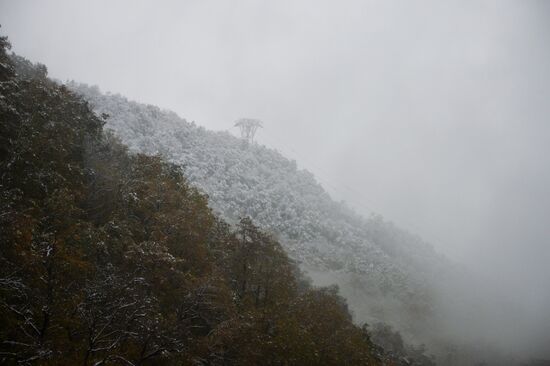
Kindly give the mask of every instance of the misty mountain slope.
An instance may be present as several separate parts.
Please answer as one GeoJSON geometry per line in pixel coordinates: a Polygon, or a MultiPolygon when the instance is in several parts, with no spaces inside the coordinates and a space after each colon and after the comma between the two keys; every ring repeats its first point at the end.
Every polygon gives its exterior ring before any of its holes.
{"type": "MultiPolygon", "coordinates": [[[[369,330],[354,324],[345,302],[334,288],[313,288],[304,281],[296,265],[272,236],[260,230],[247,217],[233,227],[215,215],[209,207],[207,197],[189,184],[181,169],[157,156],[129,153],[116,137],[104,131],[104,123],[81,97],[48,78],[46,67],[6,53],[9,46],[6,37],[0,37],[0,248],[0,365],[136,365],[149,366],[364,365],[408,365],[372,342],[369,330]]],[[[428,359],[420,366],[434,366],[428,359]]]]}
{"type": "Polygon", "coordinates": [[[209,131],[157,107],[129,101],[120,95],[102,94],[97,87],[69,83],[68,87],[84,96],[97,114],[108,114],[106,125],[134,152],[163,155],[167,160],[183,167],[187,180],[209,195],[209,205],[228,222],[236,223],[241,216],[249,216],[262,228],[275,234],[287,252],[313,280],[316,285],[337,284],[350,306],[356,322],[383,322],[391,325],[403,335],[405,341],[416,345],[425,343],[444,365],[467,365],[490,360],[490,365],[505,365],[510,358],[508,352],[519,345],[515,337],[507,337],[512,326],[528,342],[529,330],[516,326],[523,313],[508,309],[504,297],[488,295],[489,285],[475,279],[466,271],[437,253],[417,236],[411,234],[376,215],[365,220],[343,204],[334,202],[309,172],[297,169],[295,162],[287,159],[276,151],[256,144],[248,144],[226,132],[209,131]]]}
{"type": "MultiPolygon", "coordinates": [[[[429,307],[426,301],[430,287],[426,280],[443,270],[445,261],[432,248],[417,237],[402,230],[376,216],[364,219],[342,204],[334,202],[309,172],[297,169],[295,162],[286,159],[276,151],[254,144],[248,144],[226,132],[212,132],[188,122],[169,111],[163,111],[156,107],[132,102],[119,95],[101,94],[98,88],[73,83],[68,86],[83,95],[98,114],[109,114],[106,127],[113,130],[132,151],[163,155],[170,161],[185,167],[184,171],[189,181],[208,194],[212,208],[233,223],[240,217],[249,216],[261,227],[277,234],[290,255],[312,274],[321,273],[327,283],[336,282],[342,287],[355,286],[361,292],[399,299],[400,303],[418,310],[419,306],[429,307]]],[[[372,310],[363,314],[350,300],[360,318],[371,318],[372,310]]],[[[378,313],[382,319],[386,317],[383,313],[378,313]]],[[[370,302],[377,297],[369,296],[370,302]]]]}

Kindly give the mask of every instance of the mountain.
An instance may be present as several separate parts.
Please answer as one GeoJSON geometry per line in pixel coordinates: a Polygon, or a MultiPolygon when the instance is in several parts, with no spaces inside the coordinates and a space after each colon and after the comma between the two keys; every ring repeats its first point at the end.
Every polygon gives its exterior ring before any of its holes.
{"type": "Polygon", "coordinates": [[[498,290],[488,296],[486,286],[438,253],[418,237],[403,230],[377,215],[364,219],[342,203],[334,202],[312,175],[272,149],[239,139],[226,132],[208,131],[169,112],[74,82],[65,84],[48,79],[46,67],[6,53],[10,43],[0,37],[0,349],[0,364],[79,364],[240,365],[434,365],[433,351],[440,365],[518,365],[515,350],[523,333],[516,312],[498,290]],[[495,337],[507,340],[495,349],[495,337]]]}
{"type": "Polygon", "coordinates": [[[83,96],[98,115],[106,115],[106,126],[128,146],[131,152],[159,155],[172,163],[182,167],[189,182],[208,195],[211,208],[229,222],[235,223],[242,217],[250,217],[259,227],[276,235],[287,252],[317,284],[337,284],[349,302],[357,322],[383,322],[393,325],[411,339],[423,340],[418,335],[425,331],[426,321],[433,315],[435,303],[431,301],[436,287],[431,279],[444,277],[451,264],[420,238],[401,229],[377,215],[367,218],[362,217],[342,203],[335,202],[308,171],[298,169],[295,162],[286,158],[276,151],[254,143],[249,143],[226,132],[210,131],[187,121],[174,113],[154,106],[137,103],[115,94],[102,94],[98,88],[76,83],[68,83],[69,88],[83,96]]]}
{"type": "Polygon", "coordinates": [[[245,217],[232,227],[214,214],[208,206],[208,198],[188,183],[179,167],[156,156],[129,153],[116,137],[104,130],[104,119],[96,115],[81,97],[48,78],[45,66],[32,64],[21,57],[7,54],[7,38],[0,37],[0,275],[0,364],[7,365],[301,365],[405,365],[372,342],[369,330],[353,324],[345,302],[334,287],[316,288],[309,285],[274,237],[262,231],[245,217]]]}
{"type": "Polygon", "coordinates": [[[355,324],[370,323],[374,340],[384,346],[400,344],[399,339],[407,345],[405,354],[412,360],[413,355],[434,354],[441,365],[467,365],[487,362],[491,365],[514,365],[518,363],[516,353],[529,354],[531,331],[527,326],[518,326],[525,318],[525,312],[512,302],[506,294],[435,251],[430,244],[377,215],[366,218],[359,215],[342,202],[335,202],[317,181],[312,173],[297,168],[296,162],[288,159],[275,150],[236,137],[226,131],[210,131],[167,110],[129,100],[121,95],[101,92],[98,87],[71,82],[66,86],[84,97],[96,114],[106,116],[106,129],[110,130],[128,146],[130,152],[157,155],[181,168],[189,182],[207,195],[211,209],[233,225],[243,217],[250,217],[260,228],[276,237],[288,254],[312,280],[314,284],[322,286],[337,285],[350,307],[355,324]],[[510,335],[509,328],[514,326],[519,337],[510,335]]]}

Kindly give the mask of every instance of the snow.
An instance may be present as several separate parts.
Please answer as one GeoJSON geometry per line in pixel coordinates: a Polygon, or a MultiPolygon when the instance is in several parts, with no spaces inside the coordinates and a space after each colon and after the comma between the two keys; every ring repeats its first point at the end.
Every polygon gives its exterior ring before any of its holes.
{"type": "Polygon", "coordinates": [[[102,94],[98,88],[69,82],[68,87],[84,96],[98,115],[107,114],[106,128],[112,130],[133,153],[160,154],[169,161],[182,167],[188,180],[208,195],[211,208],[230,223],[234,223],[241,217],[250,216],[257,225],[274,234],[283,245],[288,254],[310,273],[334,273],[331,278],[342,287],[350,287],[359,280],[362,288],[376,289],[404,301],[411,301],[407,294],[416,293],[420,296],[426,288],[428,279],[447,264],[428,244],[377,216],[366,219],[358,215],[342,203],[335,202],[308,171],[297,169],[296,164],[276,151],[238,138],[227,132],[209,131],[179,117],[173,112],[161,110],[157,107],[133,102],[119,95],[102,94]]]}

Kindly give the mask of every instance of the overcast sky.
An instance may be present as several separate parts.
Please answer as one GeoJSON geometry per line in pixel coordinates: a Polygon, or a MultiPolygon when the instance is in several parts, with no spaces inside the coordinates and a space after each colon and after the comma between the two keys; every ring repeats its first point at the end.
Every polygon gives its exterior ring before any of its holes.
{"type": "Polygon", "coordinates": [[[344,199],[365,215],[373,210],[431,242],[441,252],[521,286],[532,300],[549,304],[550,248],[550,1],[502,1],[282,1],[50,1],[0,0],[1,33],[10,37],[16,53],[47,65],[51,76],[99,85],[102,90],[121,93],[129,98],[167,108],[210,129],[228,130],[239,116],[263,119],[265,128],[258,133],[258,141],[275,148],[313,172],[336,199],[344,199]]]}

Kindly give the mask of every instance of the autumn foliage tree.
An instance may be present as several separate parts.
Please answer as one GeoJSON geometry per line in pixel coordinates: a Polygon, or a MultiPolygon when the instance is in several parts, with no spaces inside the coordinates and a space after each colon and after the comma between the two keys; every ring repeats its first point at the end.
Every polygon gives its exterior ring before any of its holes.
{"type": "Polygon", "coordinates": [[[0,172],[0,363],[10,365],[310,365],[377,365],[381,362],[370,352],[373,346],[367,333],[353,324],[345,303],[336,290],[304,287],[297,268],[274,238],[259,229],[246,217],[234,228],[216,217],[209,208],[207,197],[187,183],[181,170],[158,156],[133,155],[114,137],[103,130],[104,118],[94,115],[85,101],[47,78],[45,66],[32,64],[18,56],[7,54],[9,42],[0,38],[0,172]]]}

